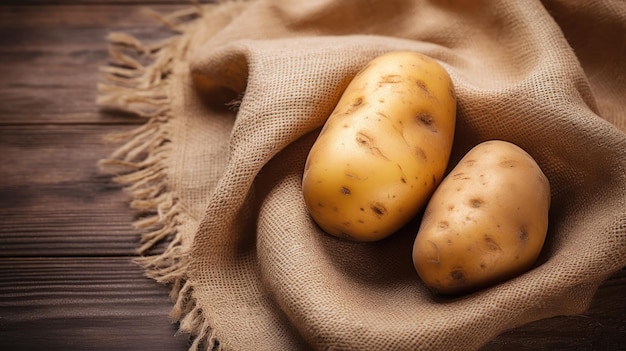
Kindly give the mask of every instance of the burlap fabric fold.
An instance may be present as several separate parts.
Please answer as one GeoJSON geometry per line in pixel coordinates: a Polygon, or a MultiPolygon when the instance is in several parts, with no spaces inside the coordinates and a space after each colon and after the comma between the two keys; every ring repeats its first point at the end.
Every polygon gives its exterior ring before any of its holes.
{"type": "Polygon", "coordinates": [[[111,64],[103,69],[99,104],[146,116],[145,125],[114,140],[126,141],[104,164],[117,172],[116,180],[126,185],[143,217],[136,224],[143,233],[140,262],[150,277],[172,286],[173,318],[194,338],[190,349],[257,350],[476,350],[503,331],[546,317],[584,312],[601,281],[626,265],[626,5],[623,1],[549,0],[545,1],[307,0],[262,0],[199,5],[161,17],[178,35],[157,44],[145,44],[123,33],[111,33],[111,64]],[[517,278],[473,294],[453,299],[434,296],[424,286],[412,267],[411,248],[419,223],[419,217],[388,239],[373,243],[351,243],[324,234],[308,217],[300,188],[304,161],[315,138],[351,78],[370,59],[391,50],[411,50],[434,57],[450,72],[458,97],[457,132],[450,166],[474,145],[487,139],[503,139],[521,146],[537,160],[553,186],[548,239],[536,267],[517,278]]]}

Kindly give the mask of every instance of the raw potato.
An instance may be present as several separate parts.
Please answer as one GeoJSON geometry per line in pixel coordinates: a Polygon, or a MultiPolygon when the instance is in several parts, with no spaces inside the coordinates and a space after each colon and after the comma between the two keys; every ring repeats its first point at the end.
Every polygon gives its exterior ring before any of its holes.
{"type": "Polygon", "coordinates": [[[303,195],[312,218],[326,233],[357,241],[372,241],[384,238],[398,230],[420,211],[443,177],[450,155],[454,134],[456,114],[456,98],[451,80],[444,68],[431,58],[414,52],[392,52],[380,56],[371,61],[352,80],[320,133],[308,156],[303,177],[303,195]]]}
{"type": "Polygon", "coordinates": [[[549,182],[533,158],[518,146],[507,142],[494,140],[482,143],[470,150],[442,182],[429,201],[414,244],[413,261],[418,274],[427,286],[441,294],[457,294],[470,292],[514,277],[530,269],[540,253],[547,233],[550,192],[549,182]]]}

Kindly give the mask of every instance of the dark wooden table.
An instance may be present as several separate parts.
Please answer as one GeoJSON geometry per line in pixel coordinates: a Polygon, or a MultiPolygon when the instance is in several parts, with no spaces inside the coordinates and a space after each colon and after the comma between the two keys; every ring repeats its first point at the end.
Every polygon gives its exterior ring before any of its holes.
{"type": "MultiPolygon", "coordinates": [[[[138,235],[131,226],[134,216],[128,207],[129,197],[98,170],[97,161],[107,156],[115,148],[101,140],[107,133],[131,130],[144,121],[140,118],[100,111],[95,104],[98,68],[107,62],[106,34],[111,31],[124,31],[148,41],[170,35],[145,13],[146,6],[164,14],[187,5],[184,1],[152,0],[56,0],[4,0],[0,6],[0,350],[187,350],[187,335],[177,335],[177,326],[168,317],[171,304],[168,298],[168,289],[144,277],[139,267],[132,263],[138,243],[138,235]]],[[[588,312],[580,316],[558,317],[536,322],[505,333],[486,346],[483,350],[626,350],[626,269],[611,277],[601,286],[588,312]]]]}

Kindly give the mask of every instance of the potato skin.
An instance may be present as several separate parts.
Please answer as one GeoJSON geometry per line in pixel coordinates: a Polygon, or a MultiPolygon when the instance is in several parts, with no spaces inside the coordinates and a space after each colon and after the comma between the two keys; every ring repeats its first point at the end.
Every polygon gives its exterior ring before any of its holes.
{"type": "Polygon", "coordinates": [[[451,80],[447,72],[435,60],[416,52],[390,52],[373,59],[353,78],[320,133],[309,153],[304,171],[302,189],[307,208],[314,221],[328,234],[356,241],[374,241],[388,236],[398,230],[420,211],[444,175],[450,155],[454,134],[456,114],[456,98],[451,80]]]}
{"type": "Polygon", "coordinates": [[[474,291],[514,277],[530,269],[540,253],[546,237],[550,202],[550,185],[545,175],[532,157],[516,145],[504,141],[495,140],[482,143],[470,150],[442,182],[428,203],[413,247],[413,261],[417,272],[425,284],[440,294],[460,294],[474,291]]]}

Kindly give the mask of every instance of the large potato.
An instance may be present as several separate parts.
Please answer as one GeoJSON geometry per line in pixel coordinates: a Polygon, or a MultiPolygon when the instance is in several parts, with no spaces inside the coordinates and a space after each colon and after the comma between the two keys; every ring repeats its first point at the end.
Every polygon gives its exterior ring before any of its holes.
{"type": "Polygon", "coordinates": [[[414,244],[413,261],[416,269],[423,282],[439,293],[448,294],[465,293],[506,280],[522,273],[531,267],[540,253],[547,233],[550,192],[549,182],[533,158],[518,146],[507,142],[494,140],[482,143],[470,150],[442,182],[428,203],[414,244]]]}
{"type": "Polygon", "coordinates": [[[366,65],[352,80],[321,131],[308,156],[303,177],[303,195],[312,218],[326,233],[358,241],[371,241],[381,239],[395,232],[419,212],[443,177],[449,159],[454,135],[456,112],[456,98],[451,80],[444,68],[431,58],[414,52],[393,52],[379,56],[366,65]]]}

